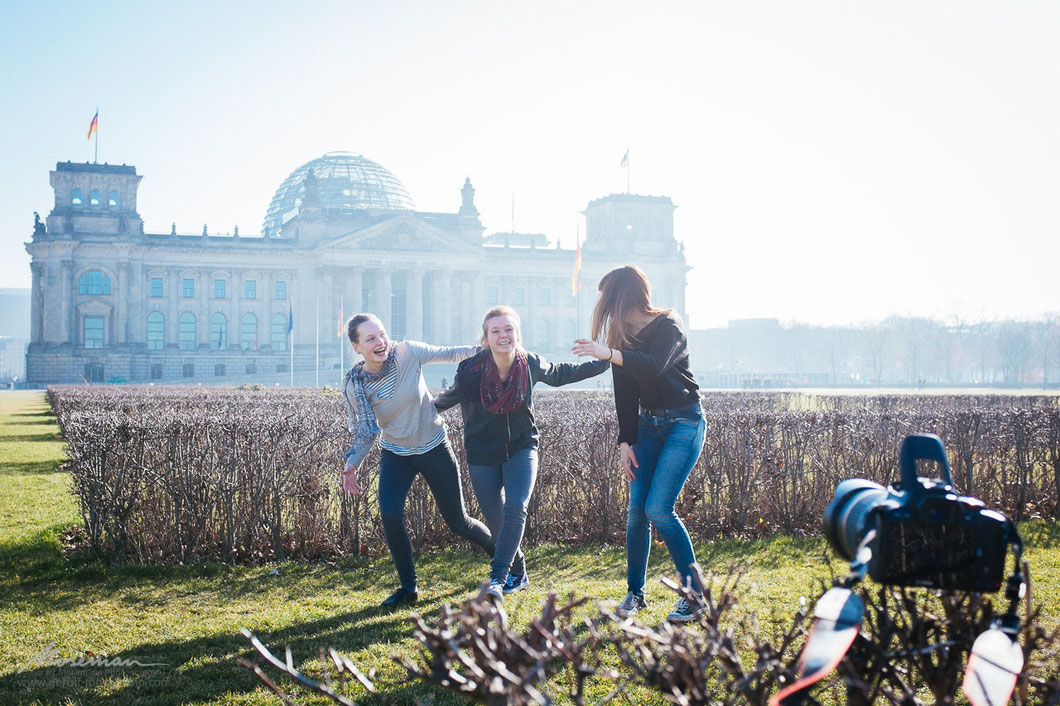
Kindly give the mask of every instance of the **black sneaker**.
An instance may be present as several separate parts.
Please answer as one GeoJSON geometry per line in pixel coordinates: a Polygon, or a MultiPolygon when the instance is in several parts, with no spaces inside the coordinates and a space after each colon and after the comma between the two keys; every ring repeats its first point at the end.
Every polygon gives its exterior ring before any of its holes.
{"type": "Polygon", "coordinates": [[[681,596],[678,600],[673,610],[667,617],[667,621],[680,623],[694,621],[704,609],[705,607],[701,599],[691,600],[681,596]]]}
{"type": "Polygon", "coordinates": [[[415,604],[418,600],[418,591],[414,590],[409,590],[403,587],[400,587],[379,605],[383,607],[395,607],[408,604],[415,604]]]}

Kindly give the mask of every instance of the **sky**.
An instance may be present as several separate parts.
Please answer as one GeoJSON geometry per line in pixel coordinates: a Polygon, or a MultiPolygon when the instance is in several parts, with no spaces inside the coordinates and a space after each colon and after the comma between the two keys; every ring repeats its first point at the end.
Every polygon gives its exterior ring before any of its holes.
{"type": "Polygon", "coordinates": [[[348,150],[383,164],[405,184],[418,210],[456,212],[464,178],[470,176],[487,233],[512,229],[524,232],[538,232],[573,248],[589,200],[626,190],[627,172],[619,163],[628,148],[630,191],[673,198],[676,230],[689,262],[687,306],[691,328],[723,326],[731,319],[758,317],[830,325],[876,321],[891,315],[928,316],[943,320],[1033,319],[1060,309],[1060,2],[789,2],[495,2],[318,2],[5,2],[0,10],[0,108],[6,134],[0,159],[0,287],[28,287],[33,210],[46,217],[54,202],[48,175],[58,161],[93,159],[86,131],[98,105],[100,116],[99,162],[132,164],[143,177],[137,205],[148,232],[225,232],[259,233],[272,194],[291,170],[331,150],[348,150]]]}

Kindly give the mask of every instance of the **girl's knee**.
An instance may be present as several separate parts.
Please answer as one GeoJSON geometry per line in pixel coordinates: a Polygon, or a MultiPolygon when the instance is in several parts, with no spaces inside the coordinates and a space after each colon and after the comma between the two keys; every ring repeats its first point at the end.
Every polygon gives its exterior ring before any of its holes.
{"type": "Polygon", "coordinates": [[[668,528],[673,525],[677,518],[673,507],[649,506],[645,511],[646,518],[661,531],[665,531],[668,528]]]}

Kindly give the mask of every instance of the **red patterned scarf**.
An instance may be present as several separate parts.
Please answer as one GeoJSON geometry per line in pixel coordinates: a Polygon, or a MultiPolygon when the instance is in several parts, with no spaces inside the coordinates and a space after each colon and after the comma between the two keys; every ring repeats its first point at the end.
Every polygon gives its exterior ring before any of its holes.
{"type": "Polygon", "coordinates": [[[500,379],[499,371],[491,353],[487,350],[482,353],[480,360],[471,363],[469,372],[472,378],[479,378],[479,389],[481,402],[486,411],[495,414],[504,414],[515,410],[523,405],[530,383],[530,374],[526,354],[522,351],[517,352],[506,381],[500,379]]]}

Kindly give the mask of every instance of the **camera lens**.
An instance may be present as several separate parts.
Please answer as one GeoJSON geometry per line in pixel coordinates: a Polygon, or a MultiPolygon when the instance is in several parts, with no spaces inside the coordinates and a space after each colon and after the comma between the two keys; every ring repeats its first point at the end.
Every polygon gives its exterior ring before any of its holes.
{"type": "Polygon", "coordinates": [[[889,493],[883,486],[864,479],[848,479],[840,482],[836,488],[834,497],[824,511],[824,532],[827,539],[834,549],[846,559],[852,560],[862,538],[868,529],[868,518],[871,511],[887,499],[889,493]]]}

